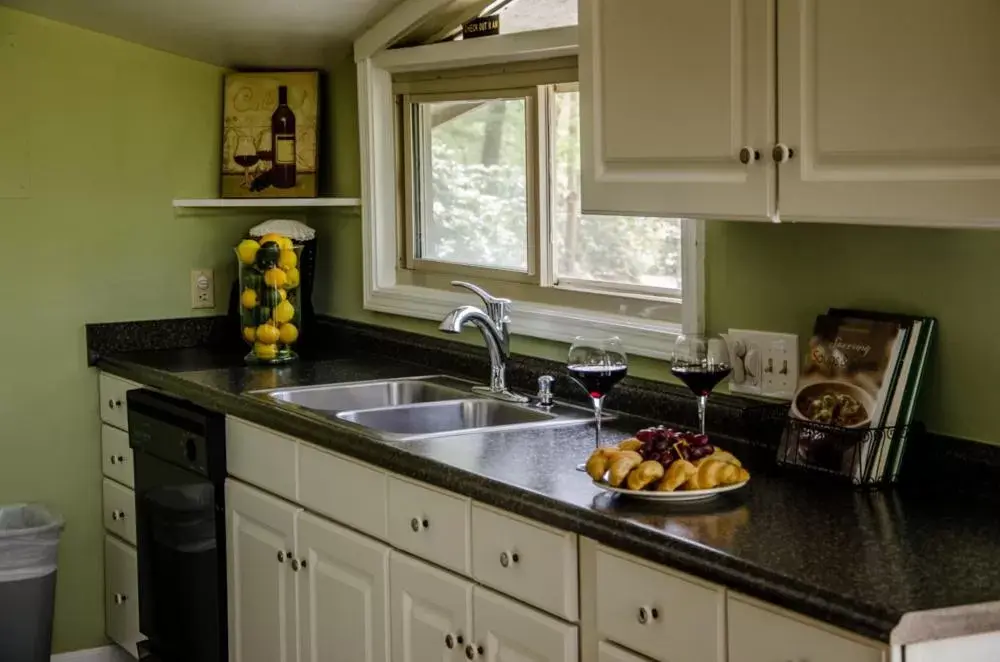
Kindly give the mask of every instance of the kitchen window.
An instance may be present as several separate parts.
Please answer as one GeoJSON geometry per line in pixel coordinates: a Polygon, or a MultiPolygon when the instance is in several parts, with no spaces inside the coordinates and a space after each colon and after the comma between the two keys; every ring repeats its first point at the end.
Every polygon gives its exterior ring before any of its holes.
{"type": "Polygon", "coordinates": [[[701,328],[703,230],[697,221],[581,213],[581,97],[577,81],[576,27],[571,27],[378,51],[366,41],[356,42],[362,148],[365,309],[438,321],[457,305],[473,301],[450,285],[453,280],[473,281],[493,294],[513,299],[512,330],[516,334],[566,342],[583,333],[619,335],[632,354],[664,358],[668,355],[673,333],[701,328]]]}
{"type": "Polygon", "coordinates": [[[394,85],[399,118],[401,204],[398,280],[418,287],[449,288],[451,279],[473,280],[495,294],[515,299],[667,322],[680,322],[683,303],[683,219],[582,214],[580,199],[580,98],[573,61],[539,62],[512,72],[510,66],[396,77],[394,85]]]}

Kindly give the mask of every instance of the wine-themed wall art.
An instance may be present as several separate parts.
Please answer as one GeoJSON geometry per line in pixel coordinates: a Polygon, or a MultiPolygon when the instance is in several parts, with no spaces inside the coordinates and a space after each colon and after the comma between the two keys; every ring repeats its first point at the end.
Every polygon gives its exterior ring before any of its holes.
{"type": "Polygon", "coordinates": [[[236,73],[225,76],[221,193],[223,198],[265,197],[315,197],[317,193],[317,130],[319,79],[317,72],[265,72],[261,73],[236,73]]]}

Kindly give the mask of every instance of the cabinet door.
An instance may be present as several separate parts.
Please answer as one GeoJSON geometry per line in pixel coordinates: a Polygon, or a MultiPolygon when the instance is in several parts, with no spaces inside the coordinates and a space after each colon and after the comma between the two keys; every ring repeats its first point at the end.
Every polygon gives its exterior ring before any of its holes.
{"type": "Polygon", "coordinates": [[[476,638],[474,644],[482,649],[481,656],[489,662],[575,662],[579,659],[578,648],[578,631],[576,627],[503,597],[489,590],[477,586],[474,590],[474,614],[473,629],[476,638]]]}
{"type": "Polygon", "coordinates": [[[729,636],[729,662],[773,662],[777,660],[807,660],[811,662],[886,662],[886,648],[882,644],[860,642],[856,638],[838,634],[756,605],[730,595],[728,602],[729,636]]]}
{"type": "Polygon", "coordinates": [[[598,645],[598,662],[647,662],[647,658],[636,655],[605,641],[601,641],[598,645]]]}
{"type": "Polygon", "coordinates": [[[774,0],[628,0],[580,0],[580,68],[582,200],[583,211],[660,216],[685,216],[766,219],[774,212],[775,168],[769,156],[774,140],[774,0]],[[748,147],[751,158],[745,165],[740,159],[742,147],[748,147]]]}
{"type": "Polygon", "coordinates": [[[106,633],[109,638],[129,652],[133,657],[137,656],[136,643],[142,638],[139,629],[139,609],[137,555],[134,548],[110,536],[105,536],[105,591],[106,633]]]}
{"type": "Polygon", "coordinates": [[[298,567],[298,616],[300,637],[299,662],[325,662],[338,659],[360,662],[388,662],[388,547],[304,512],[298,517],[296,557],[293,568],[298,567]]]}
{"type": "Polygon", "coordinates": [[[1000,71],[1000,4],[996,0],[779,0],[778,33],[779,99],[779,139],[795,151],[793,158],[779,167],[781,217],[788,219],[909,224],[985,224],[1000,223],[1000,96],[996,92],[1000,71]]]}
{"type": "Polygon", "coordinates": [[[392,631],[392,662],[458,662],[464,659],[464,647],[471,642],[472,608],[472,583],[393,550],[390,555],[391,623],[392,631]]]}
{"type": "Polygon", "coordinates": [[[229,646],[231,662],[296,662],[296,608],[294,590],[294,575],[289,562],[295,539],[296,518],[299,508],[232,480],[227,480],[226,486],[228,542],[229,646]]]}

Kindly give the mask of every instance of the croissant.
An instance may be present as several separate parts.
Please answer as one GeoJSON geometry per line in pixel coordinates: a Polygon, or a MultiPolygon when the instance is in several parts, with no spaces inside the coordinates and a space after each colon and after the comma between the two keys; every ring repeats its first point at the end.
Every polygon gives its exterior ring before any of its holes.
{"type": "Polygon", "coordinates": [[[741,462],[732,454],[717,447],[716,447],[714,452],[705,458],[708,459],[712,459],[732,464],[738,467],[742,466],[741,462]]]}
{"type": "Polygon", "coordinates": [[[624,440],[617,445],[618,449],[623,450],[634,451],[638,451],[642,446],[642,442],[635,438],[631,438],[624,440]]]}
{"type": "Polygon", "coordinates": [[[627,485],[628,489],[637,491],[643,489],[651,483],[663,477],[664,473],[663,465],[659,461],[649,460],[641,463],[627,475],[627,485]]]}
{"type": "Polygon", "coordinates": [[[633,451],[622,451],[614,456],[609,469],[608,483],[614,487],[618,487],[623,483],[630,472],[642,462],[642,457],[637,453],[633,451]]]}
{"type": "Polygon", "coordinates": [[[664,476],[656,486],[657,491],[664,491],[671,492],[675,490],[697,473],[697,469],[694,464],[684,459],[675,460],[667,469],[664,476]]]}
{"type": "Polygon", "coordinates": [[[744,470],[732,464],[707,457],[698,461],[696,473],[684,483],[683,489],[690,490],[712,489],[716,487],[738,483],[742,474],[750,475],[744,470]]]}
{"type": "Polygon", "coordinates": [[[606,472],[610,461],[610,456],[602,451],[605,449],[596,449],[588,459],[585,466],[586,473],[594,480],[600,480],[606,472]]]}

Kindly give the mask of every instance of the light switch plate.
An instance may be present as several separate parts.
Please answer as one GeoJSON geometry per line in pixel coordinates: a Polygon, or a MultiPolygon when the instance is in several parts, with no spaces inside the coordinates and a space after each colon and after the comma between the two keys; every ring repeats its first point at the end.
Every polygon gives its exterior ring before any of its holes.
{"type": "Polygon", "coordinates": [[[728,333],[729,346],[733,368],[733,373],[729,383],[731,392],[784,399],[790,399],[794,396],[799,370],[798,336],[792,334],[768,332],[752,330],[730,329],[728,333]]]}
{"type": "Polygon", "coordinates": [[[215,307],[214,294],[214,277],[213,270],[209,269],[193,269],[191,272],[190,284],[191,300],[191,305],[192,309],[210,309],[215,307]]]}

